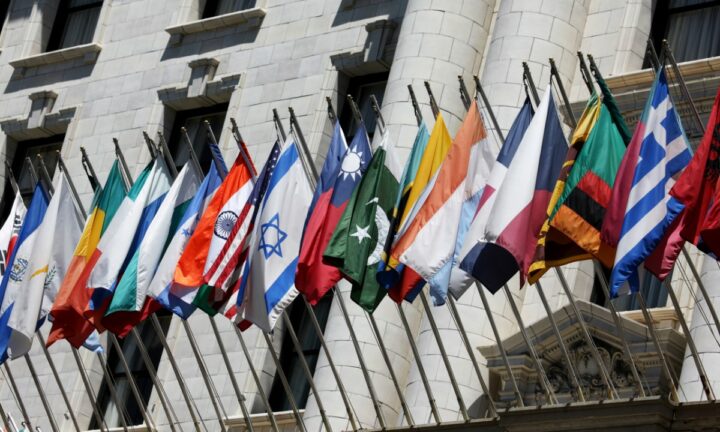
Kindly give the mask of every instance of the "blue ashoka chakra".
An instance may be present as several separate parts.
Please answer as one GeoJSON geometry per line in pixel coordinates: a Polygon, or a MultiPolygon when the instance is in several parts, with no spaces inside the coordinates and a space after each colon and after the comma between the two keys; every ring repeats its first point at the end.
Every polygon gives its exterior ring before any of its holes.
{"type": "Polygon", "coordinates": [[[214,228],[214,234],[219,237],[223,239],[228,239],[229,236],[238,218],[238,217],[234,212],[230,211],[224,211],[219,214],[216,220],[214,228]]]}

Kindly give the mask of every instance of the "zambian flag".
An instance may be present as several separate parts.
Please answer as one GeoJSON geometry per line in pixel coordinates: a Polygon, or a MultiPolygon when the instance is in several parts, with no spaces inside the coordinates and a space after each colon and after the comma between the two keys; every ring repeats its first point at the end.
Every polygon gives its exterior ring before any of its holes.
{"type": "Polygon", "coordinates": [[[612,267],[616,251],[600,241],[600,231],[615,179],[627,144],[632,137],[604,80],[599,79],[598,83],[602,91],[602,96],[592,95],[571,139],[571,145],[548,207],[548,218],[542,228],[538,242],[533,263],[528,272],[528,283],[535,283],[549,268],[585,259],[597,258],[605,267],[612,267]]]}

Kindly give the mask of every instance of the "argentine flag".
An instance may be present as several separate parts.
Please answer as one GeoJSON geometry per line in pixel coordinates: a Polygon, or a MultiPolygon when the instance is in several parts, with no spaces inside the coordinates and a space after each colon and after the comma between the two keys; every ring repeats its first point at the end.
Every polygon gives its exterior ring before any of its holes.
{"type": "Polygon", "coordinates": [[[294,282],[305,219],[301,215],[306,215],[312,199],[312,192],[297,149],[292,137],[288,137],[269,180],[256,222],[255,234],[249,250],[238,295],[238,316],[253,323],[266,332],[270,332],[286,307],[290,305],[298,293],[294,282]]]}
{"type": "Polygon", "coordinates": [[[31,277],[31,268],[30,261],[33,249],[38,238],[37,234],[48,207],[48,196],[41,184],[37,183],[32,199],[17,240],[16,244],[8,263],[8,270],[4,274],[0,283],[0,297],[2,301],[0,308],[0,363],[5,361],[8,356],[8,348],[13,331],[8,325],[14,306],[15,301],[19,294],[23,283],[31,277]]]}

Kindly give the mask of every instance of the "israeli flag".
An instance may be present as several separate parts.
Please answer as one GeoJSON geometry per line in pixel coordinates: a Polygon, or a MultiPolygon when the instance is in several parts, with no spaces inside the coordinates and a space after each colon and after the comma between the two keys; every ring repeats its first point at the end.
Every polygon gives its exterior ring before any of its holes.
{"type": "Polygon", "coordinates": [[[294,282],[305,219],[312,197],[312,192],[295,143],[289,136],[284,145],[276,166],[269,180],[266,193],[263,199],[256,223],[254,237],[249,250],[238,295],[238,316],[253,323],[266,332],[271,332],[277,320],[298,294],[294,282]]]}

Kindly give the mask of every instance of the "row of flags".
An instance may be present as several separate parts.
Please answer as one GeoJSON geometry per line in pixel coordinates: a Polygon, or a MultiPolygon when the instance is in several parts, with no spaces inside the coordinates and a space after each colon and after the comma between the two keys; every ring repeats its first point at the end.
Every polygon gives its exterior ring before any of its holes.
{"type": "Polygon", "coordinates": [[[686,240],[716,257],[720,251],[720,164],[720,90],[703,139],[694,157],[670,96],[664,70],[659,70],[637,129],[631,135],[606,84],[599,78],[600,93],[591,96],[568,146],[549,85],[536,108],[526,99],[501,146],[491,139],[476,101],[472,103],[454,140],[439,114],[431,131],[422,122],[404,168],[387,132],[373,152],[363,123],[349,144],[337,122],[314,193],[294,138],[276,142],[259,174],[244,148],[228,171],[217,147],[211,144],[215,157],[206,176],[190,161],[173,180],[162,156],[151,161],[132,184],[127,184],[116,160],[104,185],[96,191],[88,218],[80,219],[64,175],[58,177],[53,197],[38,183],[27,210],[18,194],[0,234],[2,280],[0,284],[0,360],[18,357],[29,351],[34,333],[48,317],[53,322],[48,344],[64,339],[77,348],[105,329],[122,336],[161,307],[185,319],[199,309],[211,315],[222,314],[244,329],[253,324],[270,333],[279,317],[300,293],[314,305],[343,278],[352,283],[351,299],[371,314],[388,294],[394,302],[413,301],[427,283],[435,306],[443,304],[449,294],[458,298],[476,281],[494,293],[518,273],[521,283],[535,283],[549,268],[592,257],[611,270],[611,290],[614,296],[627,284],[637,290],[638,267],[643,265],[660,279],[666,277],[686,240]]]}

